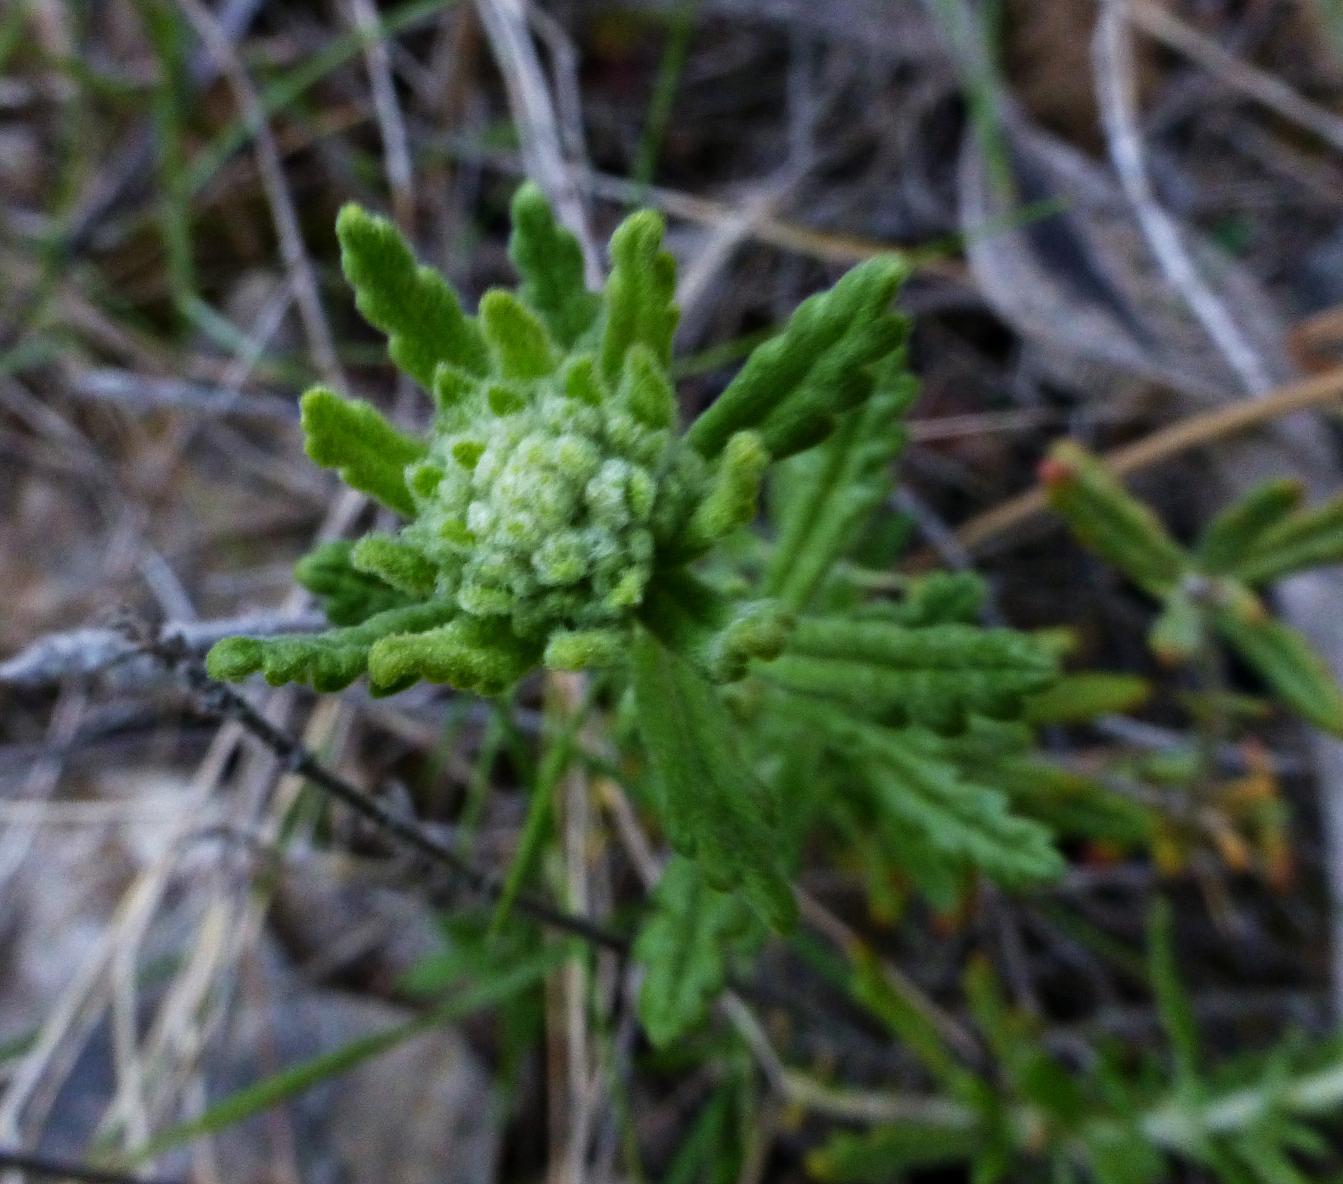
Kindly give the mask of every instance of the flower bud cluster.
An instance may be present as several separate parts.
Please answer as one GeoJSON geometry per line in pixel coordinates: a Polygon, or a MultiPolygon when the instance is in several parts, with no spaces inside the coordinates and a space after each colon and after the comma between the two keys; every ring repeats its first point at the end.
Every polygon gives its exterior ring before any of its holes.
{"type": "Polygon", "coordinates": [[[643,600],[658,543],[674,534],[706,483],[705,464],[698,454],[679,442],[670,427],[641,422],[619,399],[597,389],[598,379],[581,361],[566,375],[529,384],[491,384],[470,399],[470,414],[452,414],[433,437],[429,457],[413,466],[407,480],[418,512],[401,536],[437,569],[436,595],[454,599],[463,612],[479,618],[506,618],[516,635],[539,640],[558,630],[606,628],[628,618],[643,600]]]}

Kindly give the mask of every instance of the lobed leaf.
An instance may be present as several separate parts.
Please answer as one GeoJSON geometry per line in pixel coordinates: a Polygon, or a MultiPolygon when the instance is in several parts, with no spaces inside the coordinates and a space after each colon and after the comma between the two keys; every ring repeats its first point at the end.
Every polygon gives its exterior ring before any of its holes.
{"type": "Polygon", "coordinates": [[[865,766],[879,806],[896,827],[907,827],[947,858],[962,860],[1011,888],[1056,878],[1065,866],[1048,829],[1038,823],[1012,814],[1005,794],[969,778],[939,752],[935,738],[911,728],[897,733],[833,712],[830,726],[833,734],[848,739],[854,759],[865,766]]]}
{"type": "Polygon", "coordinates": [[[638,343],[646,347],[664,370],[670,364],[672,339],[680,314],[674,303],[676,271],[674,258],[662,249],[663,221],[654,211],[643,210],[630,215],[616,230],[611,241],[612,266],[604,294],[604,316],[599,353],[600,373],[612,388],[617,387],[630,349],[638,343]]]}
{"type": "Polygon", "coordinates": [[[959,729],[972,712],[1000,718],[1019,710],[1023,698],[1052,684],[1057,672],[1056,658],[1027,635],[1009,630],[950,624],[910,629],[886,621],[814,616],[797,621],[783,656],[758,670],[762,677],[788,690],[843,702],[865,715],[892,721],[910,721],[940,732],[959,729]]]}
{"type": "Polygon", "coordinates": [[[891,619],[898,624],[913,628],[942,624],[975,624],[979,619],[987,591],[984,578],[971,571],[934,571],[910,581],[902,600],[891,607],[891,619]]]}
{"type": "Polygon", "coordinates": [[[320,466],[337,470],[344,484],[369,495],[406,518],[414,514],[414,502],[406,482],[405,468],[427,456],[425,443],[398,430],[369,402],[341,397],[325,387],[315,387],[306,392],[301,399],[301,421],[307,455],[320,466]]]}
{"type": "Polygon", "coordinates": [[[628,656],[630,639],[627,629],[589,629],[557,632],[549,638],[543,656],[543,663],[548,669],[573,671],[621,665],[628,656]]]}
{"type": "Polygon", "coordinates": [[[355,292],[357,307],[367,321],[387,335],[391,360],[428,390],[432,386],[435,369],[441,363],[448,363],[475,375],[483,375],[488,369],[488,353],[477,324],[463,313],[457,296],[444,277],[431,267],[417,265],[413,252],[392,222],[350,203],[341,209],[337,219],[343,271],[355,292]]]}
{"type": "Polygon", "coordinates": [[[619,393],[620,399],[634,418],[647,427],[654,429],[670,428],[674,425],[676,416],[676,398],[674,389],[665,369],[649,347],[641,343],[637,343],[628,350],[619,393]]]}
{"type": "Polygon", "coordinates": [[[378,687],[406,687],[419,680],[448,684],[460,690],[482,695],[496,695],[505,692],[534,666],[539,658],[538,647],[518,639],[502,622],[461,615],[425,631],[398,633],[379,639],[368,653],[368,668],[371,682],[378,687]]]}
{"type": "Polygon", "coordinates": [[[1157,597],[1165,597],[1191,565],[1189,558],[1171,537],[1151,510],[1131,495],[1094,457],[1070,440],[1058,443],[1040,469],[1049,504],[1063,517],[1079,540],[1115,566],[1142,589],[1157,597]]]}
{"type": "Polygon", "coordinates": [[[712,888],[695,862],[680,856],[671,857],[653,894],[653,908],[635,941],[634,956],[646,969],[638,1004],[640,1018],[653,1044],[664,1048],[702,1024],[709,1006],[725,987],[731,957],[754,953],[764,941],[768,932],[742,897],[712,888]]]}
{"type": "MultiPolygon", "coordinates": [[[[260,671],[272,686],[293,682],[305,683],[320,692],[341,690],[370,668],[370,651],[376,644],[393,636],[420,635],[449,619],[459,610],[449,601],[436,601],[386,610],[360,623],[311,635],[260,638],[232,637],[220,641],[209,651],[206,661],[207,672],[214,678],[234,682],[260,671]]],[[[410,684],[393,678],[382,679],[370,671],[370,681],[376,693],[389,694],[410,684]]]]}
{"type": "Polygon", "coordinates": [[[910,386],[891,382],[883,385],[867,403],[841,416],[837,430],[818,450],[791,459],[786,479],[794,486],[782,505],[784,511],[778,522],[778,538],[765,575],[765,594],[779,599],[794,612],[803,609],[838,560],[850,550],[871,515],[890,493],[892,484],[891,463],[906,444],[907,434],[901,418],[909,402],[910,386]]]}
{"type": "Polygon", "coordinates": [[[686,440],[707,458],[717,455],[734,433],[744,430],[759,431],[770,454],[780,459],[819,443],[832,430],[836,417],[869,397],[875,385],[871,367],[900,347],[907,331],[904,319],[888,312],[888,306],[907,273],[907,266],[894,256],[872,259],[850,270],[831,290],[808,297],[793,314],[781,334],[758,347],[723,393],[692,423],[686,440]]]}
{"type": "Polygon", "coordinates": [[[552,337],[564,348],[571,348],[593,326],[601,306],[600,296],[586,289],[582,252],[577,239],[555,219],[551,206],[538,186],[529,181],[523,184],[514,195],[511,207],[512,228],[507,251],[522,280],[517,294],[544,322],[552,337]]]}
{"type": "Polygon", "coordinates": [[[675,849],[696,861],[708,883],[722,892],[738,888],[774,929],[788,928],[796,917],[796,906],[774,835],[777,824],[770,794],[746,765],[736,745],[733,722],[712,686],[703,680],[687,662],[646,631],[639,630],[633,646],[632,666],[635,703],[653,774],[660,789],[668,835],[675,849]]]}

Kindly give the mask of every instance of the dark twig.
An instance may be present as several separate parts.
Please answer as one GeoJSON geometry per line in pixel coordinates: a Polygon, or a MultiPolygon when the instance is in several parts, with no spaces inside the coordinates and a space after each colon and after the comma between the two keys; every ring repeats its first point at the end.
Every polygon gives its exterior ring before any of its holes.
{"type": "MultiPolygon", "coordinates": [[[[473,890],[497,901],[505,888],[498,877],[471,864],[456,851],[322,764],[301,742],[266,719],[248,701],[232,689],[209,678],[202,665],[183,647],[168,643],[155,646],[152,653],[182,670],[205,711],[216,718],[233,720],[264,745],[291,770],[307,778],[318,789],[336,799],[392,837],[444,869],[473,890]]],[[[628,950],[627,940],[582,916],[563,910],[524,892],[516,897],[513,907],[545,926],[577,936],[593,944],[623,954],[628,950]]]]}
{"type": "Polygon", "coordinates": [[[16,1171],[33,1179],[78,1181],[84,1184],[185,1184],[180,1178],[146,1177],[96,1167],[76,1162],[69,1162],[37,1154],[0,1149],[0,1169],[16,1171]]]}

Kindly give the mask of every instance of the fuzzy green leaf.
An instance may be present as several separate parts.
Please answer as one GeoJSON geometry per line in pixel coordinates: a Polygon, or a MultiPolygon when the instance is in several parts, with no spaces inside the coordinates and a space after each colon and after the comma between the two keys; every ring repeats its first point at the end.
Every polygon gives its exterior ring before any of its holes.
{"type": "Polygon", "coordinates": [[[604,295],[604,317],[599,355],[601,374],[612,388],[617,387],[629,350],[636,344],[643,344],[664,369],[670,364],[672,339],[680,313],[674,304],[676,269],[674,258],[662,249],[663,221],[657,213],[646,210],[633,213],[616,230],[611,241],[612,266],[604,295]]]}
{"type": "Polygon", "coordinates": [[[773,801],[746,764],[736,745],[733,722],[715,691],[682,659],[649,634],[640,629],[633,647],[633,685],[639,724],[663,802],[663,816],[672,845],[696,861],[710,885],[723,891],[738,889],[776,930],[791,926],[797,907],[780,861],[773,801]]]}
{"type": "Polygon", "coordinates": [[[555,219],[552,209],[539,187],[527,181],[516,192],[511,205],[512,229],[508,249],[509,255],[522,280],[518,295],[540,317],[555,340],[565,348],[572,347],[595,322],[601,303],[600,296],[586,289],[581,248],[576,238],[555,219]]]}
{"type": "Polygon", "coordinates": [[[1082,543],[1109,561],[1141,588],[1158,598],[1166,596],[1191,566],[1191,561],[1148,507],[1132,496],[1096,459],[1072,441],[1064,441],[1055,446],[1040,471],[1049,501],[1082,543]]]}
{"type": "Polygon", "coordinates": [[[819,443],[834,426],[835,418],[871,395],[874,383],[871,367],[899,348],[907,331],[904,319],[886,311],[907,270],[906,264],[892,256],[870,260],[852,269],[829,291],[810,296],[794,313],[781,334],[756,349],[736,377],[687,432],[687,441],[707,458],[717,455],[736,431],[758,430],[771,454],[779,459],[819,443]]]}
{"type": "Polygon", "coordinates": [[[630,640],[628,630],[612,629],[591,629],[559,632],[551,635],[543,655],[543,663],[548,669],[572,671],[617,666],[623,663],[628,656],[630,640]]]}
{"type": "Polygon", "coordinates": [[[510,688],[535,665],[539,657],[538,648],[517,638],[500,622],[460,615],[436,628],[421,632],[394,634],[374,643],[368,655],[369,678],[378,686],[408,686],[419,680],[448,684],[460,690],[482,695],[499,695],[510,688]]]}
{"type": "Polygon", "coordinates": [[[784,501],[785,511],[778,523],[778,540],[765,575],[765,592],[800,612],[838,560],[852,548],[867,520],[892,490],[891,464],[908,438],[901,418],[909,401],[910,385],[892,382],[884,385],[867,403],[843,416],[835,433],[821,448],[789,460],[785,479],[795,486],[784,501]]]}
{"type": "Polygon", "coordinates": [[[368,574],[415,600],[426,600],[435,590],[436,570],[431,562],[419,551],[396,537],[380,533],[371,533],[357,542],[351,554],[351,560],[359,572],[368,574]]]}
{"type": "Polygon", "coordinates": [[[430,267],[418,265],[408,244],[390,221],[352,204],[343,207],[336,222],[344,273],[355,292],[357,307],[368,322],[388,336],[390,358],[427,390],[431,388],[437,364],[447,362],[475,375],[485,374],[489,362],[485,343],[475,322],[463,314],[458,297],[443,276],[430,267]]]}
{"type": "Polygon", "coordinates": [[[938,731],[959,729],[971,712],[1001,718],[1019,709],[1023,697],[1048,687],[1056,676],[1056,660],[1028,635],[1009,630],[951,624],[909,629],[884,621],[829,617],[799,619],[783,655],[758,671],[764,678],[790,691],[841,701],[869,716],[893,722],[911,721],[938,731]]]}
{"type": "Polygon", "coordinates": [[[1229,572],[1250,585],[1259,586],[1300,571],[1343,562],[1343,494],[1318,506],[1295,512],[1259,534],[1245,552],[1228,568],[1229,572]]]}
{"type": "Polygon", "coordinates": [[[634,946],[634,956],[646,969],[639,999],[639,1016],[653,1044],[664,1047],[701,1025],[710,1005],[725,986],[730,958],[755,952],[768,932],[742,897],[710,887],[696,863],[675,855],[664,870],[653,895],[653,909],[641,930],[634,946]]]}
{"type": "Polygon", "coordinates": [[[634,418],[646,427],[660,429],[673,427],[676,416],[676,398],[674,389],[664,367],[649,348],[641,343],[636,343],[627,351],[626,364],[618,396],[634,418]]]}
{"type": "Polygon", "coordinates": [[[549,375],[557,366],[558,360],[544,324],[512,293],[494,288],[482,297],[479,308],[480,323],[492,357],[494,372],[508,381],[529,381],[549,375]]]}
{"type": "Polygon", "coordinates": [[[421,441],[400,431],[370,404],[362,400],[345,399],[326,388],[318,387],[308,390],[301,399],[301,421],[307,455],[319,466],[335,469],[346,484],[369,495],[406,518],[414,514],[414,502],[406,483],[405,468],[424,458],[428,450],[421,441]]]}
{"type": "Polygon", "coordinates": [[[1215,518],[1202,534],[1196,550],[1196,557],[1201,570],[1211,575],[1234,574],[1238,565],[1256,545],[1264,534],[1279,524],[1300,505],[1303,494],[1302,484],[1296,479],[1278,479],[1268,481],[1258,486],[1215,518]]]}
{"type": "Polygon", "coordinates": [[[295,568],[295,577],[298,583],[318,597],[327,618],[333,625],[355,625],[385,610],[407,606],[412,599],[377,577],[354,567],[351,559],[354,544],[344,539],[321,544],[298,561],[295,568]]]}
{"type": "Polygon", "coordinates": [[[722,539],[751,522],[757,513],[761,483],[771,458],[754,432],[739,432],[729,440],[720,457],[707,494],[693,512],[681,534],[671,548],[677,559],[698,556],[722,539]]]}
{"type": "MultiPolygon", "coordinates": [[[[210,650],[206,660],[207,671],[213,678],[236,682],[258,671],[274,686],[294,682],[305,683],[320,692],[341,690],[369,669],[371,648],[388,637],[412,635],[417,638],[452,617],[458,611],[455,605],[444,600],[386,610],[358,624],[310,635],[260,638],[234,637],[223,639],[210,650]]],[[[371,674],[370,681],[375,693],[389,694],[410,684],[395,677],[384,678],[371,674]]]]}
{"type": "Polygon", "coordinates": [[[1298,631],[1270,618],[1253,618],[1241,613],[1221,611],[1214,617],[1218,630],[1239,654],[1264,680],[1282,702],[1311,723],[1332,734],[1343,736],[1343,691],[1323,660],[1298,631]]]}

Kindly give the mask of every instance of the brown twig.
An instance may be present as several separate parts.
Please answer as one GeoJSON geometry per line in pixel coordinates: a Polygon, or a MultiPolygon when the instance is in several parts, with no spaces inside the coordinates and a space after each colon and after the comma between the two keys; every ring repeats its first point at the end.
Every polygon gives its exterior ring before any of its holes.
{"type": "Polygon", "coordinates": [[[1245,95],[1282,117],[1313,132],[1332,147],[1343,151],[1343,118],[1323,107],[1308,100],[1281,79],[1241,60],[1161,6],[1146,0],[1129,0],[1128,18],[1149,35],[1201,65],[1227,86],[1245,95]]]}

